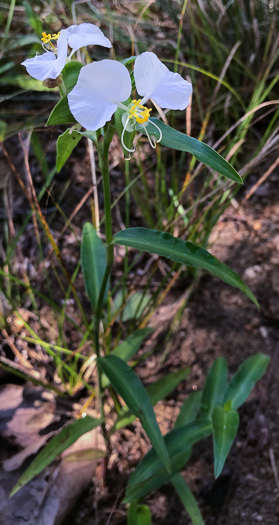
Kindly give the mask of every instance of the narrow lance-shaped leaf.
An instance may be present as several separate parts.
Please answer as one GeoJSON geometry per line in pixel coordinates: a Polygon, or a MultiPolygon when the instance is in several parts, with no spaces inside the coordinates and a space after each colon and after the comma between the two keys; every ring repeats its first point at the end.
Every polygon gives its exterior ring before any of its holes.
{"type": "Polygon", "coordinates": [[[194,391],[187,397],[182,406],[179,414],[177,418],[175,423],[175,427],[177,427],[191,422],[195,419],[198,412],[200,408],[202,396],[202,391],[194,391]]]}
{"type": "Polygon", "coordinates": [[[141,381],[134,371],[121,359],[113,355],[109,355],[98,359],[98,363],[115,388],[119,393],[129,408],[140,420],[143,427],[158,455],[168,470],[169,468],[169,458],[166,446],[154,413],[151,401],[141,381]]]}
{"type": "MultiPolygon", "coordinates": [[[[180,132],[174,129],[155,118],[150,118],[150,121],[154,122],[160,129],[162,133],[162,139],[160,143],[165,146],[181,151],[188,152],[195,156],[197,160],[212,168],[232,181],[242,184],[243,183],[241,178],[237,172],[230,163],[225,160],[220,154],[204,143],[199,141],[196,139],[180,132]]],[[[149,133],[159,139],[159,132],[153,125],[149,123],[147,129],[149,133]]]]}
{"type": "MultiPolygon", "coordinates": [[[[89,298],[94,309],[97,307],[98,300],[103,278],[104,276],[106,265],[106,250],[102,241],[97,234],[92,224],[87,223],[83,226],[81,249],[81,261],[86,290],[89,298]]],[[[106,301],[108,289],[108,283],[104,297],[104,302],[106,301]]]]}
{"type": "Polygon", "coordinates": [[[212,414],[213,441],[214,453],[214,472],[216,479],[221,473],[225,462],[237,432],[239,423],[239,416],[237,411],[231,409],[226,407],[215,407],[212,414]]]}
{"type": "Polygon", "coordinates": [[[232,410],[240,407],[248,397],[255,384],[263,375],[269,363],[270,358],[263,354],[259,353],[246,359],[240,366],[238,370],[229,383],[224,394],[224,402],[230,401],[232,410]]]}
{"type": "Polygon", "coordinates": [[[10,493],[10,497],[12,496],[34,477],[38,474],[47,466],[60,454],[75,442],[81,436],[97,427],[102,423],[102,419],[96,419],[86,416],[85,418],[77,420],[63,428],[59,433],[55,435],[38,455],[27,469],[22,475],[10,493]]]}
{"type": "MultiPolygon", "coordinates": [[[[185,379],[189,372],[189,368],[187,367],[183,369],[176,372],[173,372],[161,378],[152,384],[147,386],[146,389],[151,401],[152,405],[154,405],[159,401],[164,398],[172,392],[183,379],[185,379]]],[[[111,431],[111,433],[131,423],[136,418],[131,413],[127,407],[123,407],[119,414],[117,419],[111,431]]]]}
{"type": "Polygon", "coordinates": [[[144,496],[152,490],[154,490],[170,480],[174,475],[182,469],[187,462],[191,454],[191,448],[194,443],[208,436],[211,432],[211,422],[204,420],[200,420],[174,429],[165,435],[164,439],[169,455],[171,472],[169,473],[165,468],[162,462],[153,448],[146,454],[130,477],[126,491],[124,503],[128,503],[136,499],[144,496]]]}
{"type": "Polygon", "coordinates": [[[192,267],[205,269],[225,282],[239,289],[253,302],[258,306],[257,299],[249,288],[236,273],[204,249],[191,242],[175,238],[171,234],[140,227],[123,230],[114,235],[112,243],[127,246],[143,251],[163,256],[180,263],[192,267]]]}
{"type": "Polygon", "coordinates": [[[189,487],[185,481],[178,472],[171,480],[172,483],[183,504],[185,509],[188,513],[192,521],[192,525],[205,525],[200,511],[197,503],[189,487]]]}
{"type": "MultiPolygon", "coordinates": [[[[116,356],[122,359],[127,362],[133,357],[139,348],[145,338],[153,332],[153,328],[148,327],[137,330],[129,336],[128,336],[126,340],[118,346],[112,350],[111,354],[116,356]]],[[[106,375],[102,373],[101,380],[103,389],[109,385],[109,381],[106,375]]]]}
{"type": "Polygon", "coordinates": [[[206,378],[206,382],[203,391],[201,403],[200,417],[210,418],[213,410],[216,405],[223,405],[224,394],[227,384],[227,376],[228,374],[226,361],[223,357],[219,357],[213,364],[208,373],[206,378]]]}
{"type": "Polygon", "coordinates": [[[72,152],[75,148],[81,139],[81,135],[75,131],[71,132],[68,128],[65,132],[58,137],[56,147],[57,152],[56,163],[56,167],[57,173],[59,173],[68,159],[72,152]]]}

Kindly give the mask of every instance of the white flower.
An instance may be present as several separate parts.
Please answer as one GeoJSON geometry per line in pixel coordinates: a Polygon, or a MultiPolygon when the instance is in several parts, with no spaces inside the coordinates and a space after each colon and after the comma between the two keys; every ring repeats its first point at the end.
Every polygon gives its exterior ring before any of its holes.
{"type": "Polygon", "coordinates": [[[22,64],[26,67],[28,73],[35,79],[42,81],[48,78],[53,79],[57,78],[66,64],[68,47],[72,48],[69,58],[80,48],[89,45],[100,45],[108,48],[112,47],[111,42],[106,38],[101,30],[95,25],[88,23],[83,23],[79,25],[73,25],[66,29],[61,30],[58,34],[53,35],[44,33],[42,40],[44,44],[50,44],[51,51],[46,50],[45,54],[37,55],[33,58],[25,60],[22,64]],[[52,44],[51,40],[57,40],[57,48],[52,44]]]}
{"type": "Polygon", "coordinates": [[[127,107],[122,103],[130,97],[132,87],[129,72],[123,64],[112,60],[104,60],[86,65],[81,69],[77,84],[68,95],[69,107],[74,117],[81,125],[89,130],[96,131],[111,119],[118,106],[126,111],[122,118],[124,127],[121,140],[125,150],[134,152],[124,145],[123,140],[125,131],[132,131],[140,126],[144,128],[152,147],[156,146],[148,133],[146,127],[148,123],[153,124],[160,132],[159,142],[162,137],[161,131],[149,118],[151,110],[143,105],[151,98],[162,108],[183,110],[187,107],[192,91],[192,85],[178,74],[170,71],[158,58],[153,52],[144,52],[135,59],[134,76],[138,94],[144,98],[138,100],[134,100],[127,107]]]}

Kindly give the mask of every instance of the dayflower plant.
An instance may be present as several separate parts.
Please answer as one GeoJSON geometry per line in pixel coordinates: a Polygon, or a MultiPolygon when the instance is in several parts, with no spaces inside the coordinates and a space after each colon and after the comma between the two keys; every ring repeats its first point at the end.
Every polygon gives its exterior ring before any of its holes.
{"type": "Polygon", "coordinates": [[[87,23],[83,23],[79,25],[73,25],[66,29],[62,29],[58,34],[46,34],[45,31],[42,35],[43,48],[45,49],[45,53],[26,60],[22,63],[26,68],[29,75],[38,80],[42,81],[48,79],[56,79],[63,69],[66,63],[67,59],[71,59],[72,55],[80,48],[89,45],[98,45],[109,48],[112,47],[112,44],[99,28],[93,24],[87,23]],[[68,45],[72,49],[68,58],[68,45]],[[52,41],[57,41],[57,47],[55,47],[52,41]]]}
{"type": "Polygon", "coordinates": [[[128,70],[122,63],[112,60],[104,60],[86,65],[81,69],[77,84],[68,95],[68,100],[70,109],[77,122],[89,130],[96,131],[108,122],[119,106],[125,111],[122,118],[124,127],[121,138],[122,145],[127,151],[134,152],[124,144],[124,131],[133,131],[143,126],[152,147],[156,145],[146,129],[149,122],[159,130],[159,142],[162,137],[161,131],[156,124],[149,119],[151,109],[145,107],[147,100],[152,99],[162,108],[183,110],[187,107],[192,91],[192,85],[178,74],[170,71],[158,58],[153,52],[144,52],[135,59],[134,76],[137,92],[143,99],[134,100],[127,105],[122,104],[130,97],[132,87],[131,80],[128,70]]]}
{"type": "MultiPolygon", "coordinates": [[[[202,392],[193,392],[185,401],[173,429],[163,438],[152,405],[173,390],[188,374],[188,367],[168,375],[154,385],[155,389],[148,393],[128,361],[133,358],[150,329],[145,326],[163,290],[160,285],[148,302],[149,309],[140,314],[138,305],[135,311],[135,319],[145,321],[135,330],[138,324],[131,324],[132,329],[124,343],[128,349],[124,351],[119,341],[126,332],[120,331],[125,320],[124,314],[117,328],[118,336],[114,339],[113,332],[120,309],[112,308],[113,293],[110,287],[115,245],[132,248],[166,258],[174,263],[208,271],[225,282],[239,289],[258,306],[257,300],[249,288],[236,273],[217,259],[203,247],[167,232],[140,227],[129,227],[114,233],[111,210],[109,151],[115,129],[113,125],[105,125],[119,108],[116,121],[123,148],[133,153],[124,143],[125,132],[144,131],[152,147],[160,140],[168,147],[191,154],[199,161],[232,181],[242,183],[241,178],[230,164],[207,145],[150,117],[151,109],[145,105],[151,99],[161,108],[183,110],[188,106],[193,86],[178,74],[172,72],[151,52],[144,52],[135,59],[133,75],[139,98],[130,99],[132,88],[131,76],[125,65],[115,60],[102,60],[84,66],[76,62],[64,65],[80,47],[93,44],[111,47],[111,43],[95,25],[85,23],[69,27],[56,34],[43,34],[42,40],[45,53],[23,62],[29,74],[38,80],[55,79],[62,73],[64,85],[60,92],[61,98],[51,112],[47,125],[72,124],[74,119],[88,130],[96,131],[105,126],[101,134],[83,133],[78,125],[66,130],[58,137],[56,171],[60,171],[83,135],[95,142],[102,177],[105,226],[105,243],[96,228],[90,223],[84,224],[81,242],[81,263],[87,294],[92,306],[90,317],[86,315],[71,277],[63,266],[82,315],[80,331],[84,330],[83,341],[92,342],[92,353],[87,357],[96,364],[97,374],[94,378],[94,395],[98,394],[98,409],[101,418],[82,417],[60,431],[31,464],[13,489],[12,495],[81,435],[100,425],[109,454],[111,434],[133,420],[125,416],[128,409],[134,418],[138,417],[153,447],[136,468],[129,481],[123,503],[128,504],[128,523],[137,523],[138,508],[150,510],[137,502],[149,491],[168,481],[173,484],[193,522],[200,525],[204,523],[194,497],[179,472],[188,461],[192,445],[212,433],[213,441],[215,477],[219,476],[237,431],[239,420],[237,410],[250,393],[252,386],[262,375],[270,359],[262,354],[249,357],[229,383],[227,379],[227,364],[221,357],[213,365],[202,392]],[[104,404],[108,402],[103,390],[109,385],[122,399],[125,405],[120,411],[117,395],[112,396],[117,416],[112,427],[106,422],[104,404]],[[158,139],[150,134],[150,127],[158,139]],[[67,59],[69,46],[71,51],[67,59]]],[[[128,306],[126,295],[128,256],[126,252],[121,294],[122,300],[121,311],[128,306]]],[[[168,227],[176,221],[180,197],[184,192],[184,185],[177,195],[172,193],[177,200],[166,220],[168,227]]],[[[126,225],[130,220],[130,184],[125,185],[126,225]]],[[[74,377],[88,387],[83,378],[84,366],[77,375],[75,357],[69,387],[74,377]]],[[[160,207],[160,223],[164,224],[161,204],[168,202],[158,194],[160,207]]],[[[45,218],[43,224],[49,240],[55,243],[45,218]]],[[[171,282],[174,266],[170,266],[170,281],[163,281],[167,293],[171,282]]],[[[66,365],[67,376],[72,368],[62,360],[56,372],[66,365]]],[[[201,224],[199,215],[191,225],[201,224]]],[[[192,183],[194,176],[189,168],[190,178],[188,184],[192,183]]],[[[127,183],[129,179],[129,166],[126,162],[127,183]]],[[[148,296],[145,286],[141,301],[148,296]]],[[[97,187],[93,175],[94,197],[97,187]]],[[[106,468],[108,458],[104,458],[104,473],[106,468]]],[[[161,181],[166,187],[168,178],[161,181]]]]}

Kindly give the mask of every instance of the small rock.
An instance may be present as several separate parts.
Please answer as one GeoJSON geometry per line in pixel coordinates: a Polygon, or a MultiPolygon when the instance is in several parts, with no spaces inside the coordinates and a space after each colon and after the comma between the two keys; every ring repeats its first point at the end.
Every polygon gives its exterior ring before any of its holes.
{"type": "Polygon", "coordinates": [[[252,280],[257,279],[262,272],[262,269],[260,265],[254,265],[256,266],[248,267],[244,272],[244,276],[243,274],[244,280],[252,280]]]}

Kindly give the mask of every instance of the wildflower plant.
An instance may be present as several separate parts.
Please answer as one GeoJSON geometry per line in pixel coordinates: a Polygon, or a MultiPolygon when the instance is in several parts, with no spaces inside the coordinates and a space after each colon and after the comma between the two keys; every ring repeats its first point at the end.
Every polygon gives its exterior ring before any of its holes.
{"type": "Polygon", "coordinates": [[[146,135],[152,148],[156,148],[158,143],[170,148],[191,153],[194,157],[234,183],[241,184],[242,180],[232,165],[207,145],[170,127],[151,115],[153,108],[149,107],[149,101],[166,110],[185,110],[192,94],[192,85],[179,74],[171,72],[153,52],[145,52],[136,57],[130,57],[122,62],[106,59],[85,65],[71,58],[77,50],[88,45],[100,45],[110,49],[111,43],[97,26],[88,23],[72,26],[55,34],[42,34],[44,53],[22,62],[30,75],[41,81],[56,80],[62,97],[52,111],[47,125],[72,124],[59,138],[57,144],[57,166],[60,170],[83,135],[93,141],[97,150],[103,181],[106,243],[102,241],[92,223],[84,224],[81,248],[81,261],[86,290],[92,306],[94,333],[92,344],[97,366],[97,385],[100,407],[100,419],[87,416],[67,426],[67,438],[64,443],[62,433],[54,437],[28,468],[12,491],[12,495],[55,458],[57,445],[60,453],[82,434],[100,425],[109,451],[109,443],[111,434],[138,417],[153,446],[131,475],[123,502],[128,505],[128,523],[141,524],[140,517],[144,515],[145,523],[152,523],[148,507],[138,502],[147,494],[169,480],[173,484],[194,524],[200,525],[204,523],[195,499],[180,472],[189,460],[193,444],[211,434],[213,439],[215,477],[219,476],[236,434],[239,421],[237,409],[247,398],[256,381],[263,375],[269,359],[262,354],[252,356],[244,362],[231,380],[227,379],[227,366],[223,357],[216,360],[209,373],[202,392],[193,392],[185,401],[173,429],[163,437],[152,407],[158,400],[169,394],[188,373],[188,368],[168,375],[163,382],[157,381],[149,393],[129,363],[150,330],[142,328],[130,335],[128,351],[119,346],[112,348],[103,341],[102,334],[110,320],[111,272],[114,259],[114,245],[120,245],[162,256],[182,265],[205,270],[240,290],[258,307],[258,302],[252,292],[237,274],[202,247],[166,232],[140,227],[130,228],[114,233],[112,229],[109,166],[109,149],[114,133],[118,134],[125,157],[135,152],[137,146],[133,144],[137,131],[146,135]],[[108,429],[104,407],[106,390],[113,395],[116,417],[114,425],[108,429]],[[124,404],[120,409],[115,390],[123,400],[124,404]]]}

